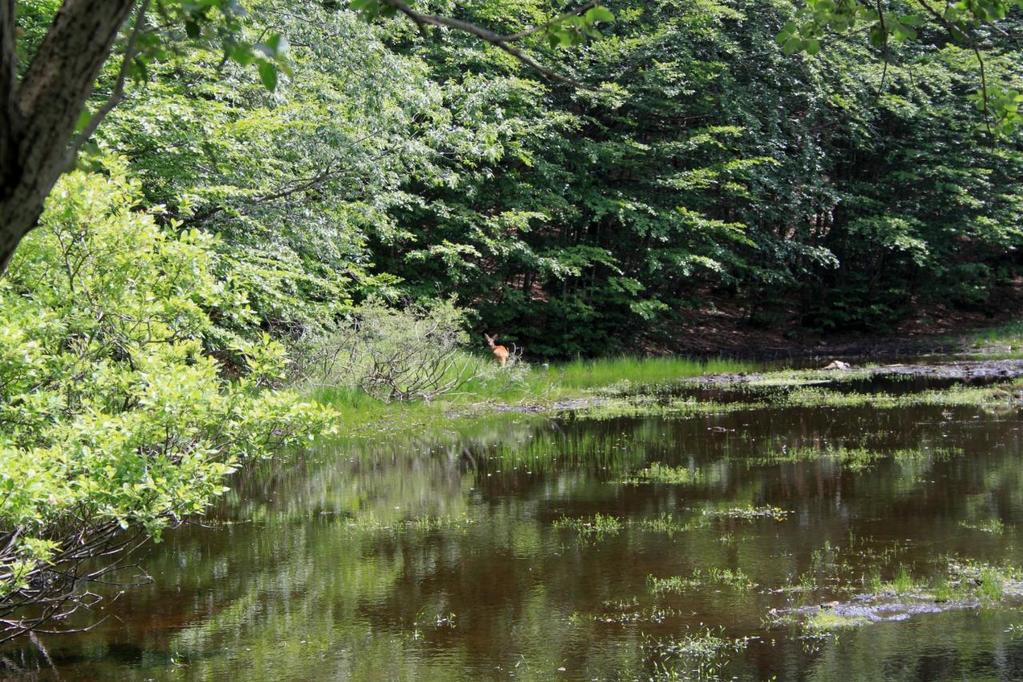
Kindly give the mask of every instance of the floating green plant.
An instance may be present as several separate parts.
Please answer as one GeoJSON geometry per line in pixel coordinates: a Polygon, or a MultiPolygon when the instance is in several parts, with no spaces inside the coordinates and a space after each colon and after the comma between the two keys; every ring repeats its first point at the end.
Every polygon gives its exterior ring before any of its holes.
{"type": "Polygon", "coordinates": [[[552,524],[554,528],[574,530],[582,536],[616,535],[622,530],[623,524],[621,520],[613,516],[598,513],[591,517],[572,518],[564,517],[557,519],[552,524]]]}
{"type": "Polygon", "coordinates": [[[620,482],[625,485],[638,485],[646,483],[654,483],[678,485],[698,483],[704,481],[704,475],[701,469],[686,467],[674,467],[655,462],[647,467],[632,474],[620,482]]]}
{"type": "Polygon", "coordinates": [[[791,512],[774,506],[762,506],[758,507],[750,506],[721,509],[704,509],[702,513],[708,517],[720,519],[724,518],[731,519],[747,520],[770,519],[781,521],[785,520],[791,512]]]}
{"type": "MultiPolygon", "coordinates": [[[[1023,600],[1023,573],[1018,568],[953,557],[947,559],[942,573],[929,579],[914,578],[905,565],[901,565],[891,581],[883,583],[877,570],[862,581],[871,592],[854,595],[853,599],[785,609],[772,609],[767,620],[774,625],[798,625],[814,635],[849,627],[856,627],[876,622],[900,621],[915,615],[981,607],[995,607],[1023,600]]],[[[840,586],[829,591],[843,591],[840,586]]]]}
{"type": "Polygon", "coordinates": [[[696,569],[690,577],[673,576],[662,578],[654,576],[648,576],[648,583],[653,594],[679,593],[710,586],[717,586],[726,587],[742,591],[747,591],[755,587],[755,583],[740,569],[727,569],[711,568],[706,570],[696,569]]]}
{"type": "Polygon", "coordinates": [[[988,520],[971,523],[966,521],[961,522],[960,526],[967,529],[983,532],[995,535],[1001,535],[1004,531],[1005,527],[1002,521],[998,519],[988,519],[988,520]]]}
{"type": "Polygon", "coordinates": [[[688,532],[708,527],[708,522],[702,518],[692,519],[685,521],[680,520],[670,513],[664,513],[658,517],[641,519],[632,524],[638,528],[646,531],[664,533],[670,536],[675,534],[688,532]]]}
{"type": "Polygon", "coordinates": [[[805,624],[806,629],[812,633],[816,633],[833,632],[837,630],[853,628],[859,627],[870,624],[870,620],[863,616],[839,614],[826,609],[822,609],[808,618],[805,624]]]}
{"type": "Polygon", "coordinates": [[[724,668],[728,663],[732,654],[739,653],[746,649],[750,639],[729,637],[722,628],[714,629],[706,627],[694,631],[688,630],[683,634],[670,637],[657,638],[646,636],[641,647],[655,658],[655,680],[711,680],[720,679],[724,668]]]}
{"type": "Polygon", "coordinates": [[[464,530],[478,523],[477,519],[464,515],[426,516],[390,521],[384,521],[372,515],[368,515],[344,520],[345,529],[356,532],[374,533],[381,532],[432,532],[444,530],[464,530]]]}
{"type": "Polygon", "coordinates": [[[839,446],[784,448],[765,457],[747,459],[747,463],[757,465],[793,462],[826,460],[835,461],[844,467],[855,471],[864,469],[885,456],[882,452],[861,447],[853,448],[839,446]]]}

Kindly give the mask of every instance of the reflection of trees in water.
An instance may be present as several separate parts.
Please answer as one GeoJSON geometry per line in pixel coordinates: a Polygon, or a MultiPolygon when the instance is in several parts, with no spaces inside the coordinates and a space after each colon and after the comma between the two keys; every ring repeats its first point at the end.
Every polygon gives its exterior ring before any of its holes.
{"type": "MultiPolygon", "coordinates": [[[[560,666],[598,676],[610,668],[637,677],[653,665],[642,637],[705,623],[725,626],[732,635],[762,633],[762,615],[789,597],[770,592],[812,569],[815,554],[827,541],[841,556],[843,579],[868,571],[895,539],[914,539],[900,545],[897,560],[924,572],[928,561],[946,551],[1017,560],[1001,538],[962,529],[962,520],[996,517],[1010,525],[1023,507],[1023,471],[1016,423],[928,409],[874,411],[858,407],[820,413],[791,409],[703,416],[685,420],[627,419],[603,422],[510,420],[466,437],[395,441],[369,446],[334,445],[292,462],[264,462],[245,471],[210,528],[184,527],[153,551],[146,567],[158,580],[119,603],[125,622],[51,648],[82,653],[100,668],[123,672],[112,658],[119,641],[141,642],[140,673],[165,668],[172,654],[187,662],[189,676],[262,679],[414,679],[493,676],[497,664],[543,680],[560,666]],[[714,568],[741,571],[764,588],[740,596],[725,590],[703,590],[658,602],[647,589],[646,576],[691,575],[714,568]],[[851,471],[832,458],[770,461],[783,448],[863,447],[884,453],[863,470],[851,471]],[[598,512],[624,519],[623,533],[591,543],[551,526],[552,519],[598,512]],[[653,461],[701,469],[692,484],[619,486],[614,482],[653,461]],[[703,518],[702,509],[771,504],[793,512],[785,521],[703,518]],[[631,522],[666,514],[681,521],[705,519],[693,530],[673,535],[645,530],[631,522]],[[395,531],[387,527],[423,516],[441,519],[429,529],[395,531]]],[[[881,625],[878,655],[857,665],[852,654],[870,643],[870,630],[847,633],[812,656],[814,676],[835,680],[842,666],[869,674],[883,664],[919,664],[929,647],[920,630],[938,632],[930,619],[913,628],[881,625]]],[[[980,634],[968,614],[941,621],[950,670],[967,670],[970,646],[982,652],[1015,645],[990,627],[980,634]]],[[[778,649],[749,648],[732,672],[785,674],[781,660],[809,663],[800,643],[772,632],[778,649]]],[[[1014,670],[1011,655],[1000,663],[1014,670]]]]}

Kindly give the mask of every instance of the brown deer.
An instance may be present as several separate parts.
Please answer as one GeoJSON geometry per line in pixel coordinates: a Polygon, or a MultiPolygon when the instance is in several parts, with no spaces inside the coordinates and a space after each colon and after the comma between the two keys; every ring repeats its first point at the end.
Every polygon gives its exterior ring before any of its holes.
{"type": "Polygon", "coordinates": [[[505,366],[510,355],[509,351],[505,346],[495,344],[495,338],[485,334],[484,335],[488,345],[491,349],[493,354],[501,366],[505,366]]]}

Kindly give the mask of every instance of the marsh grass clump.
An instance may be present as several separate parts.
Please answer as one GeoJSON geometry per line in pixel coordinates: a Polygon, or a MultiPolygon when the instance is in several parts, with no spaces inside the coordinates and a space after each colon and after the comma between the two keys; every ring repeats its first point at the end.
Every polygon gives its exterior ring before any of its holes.
{"type": "Polygon", "coordinates": [[[809,617],[805,623],[806,629],[812,634],[831,633],[838,630],[856,628],[870,624],[870,620],[863,616],[839,614],[829,610],[823,609],[809,617]]]}
{"type": "Polygon", "coordinates": [[[692,519],[685,521],[680,520],[672,514],[666,512],[657,517],[641,519],[632,523],[635,527],[645,531],[661,533],[664,533],[670,536],[691,531],[707,528],[708,524],[706,520],[702,518],[692,519]]]}
{"type": "Polygon", "coordinates": [[[1000,602],[1009,597],[1023,597],[1023,571],[1015,567],[994,565],[966,559],[950,558],[948,562],[947,571],[948,582],[957,590],[977,599],[982,603],[988,604],[1000,602]]]}
{"type": "Polygon", "coordinates": [[[994,327],[973,332],[968,338],[972,346],[979,350],[1006,350],[1010,353],[1010,357],[1016,357],[1023,346],[1023,322],[1013,321],[994,327]]]}
{"type": "Polygon", "coordinates": [[[949,610],[997,607],[1023,599],[1023,571],[1014,567],[952,557],[945,560],[944,571],[930,578],[914,577],[906,566],[901,563],[891,581],[883,582],[877,568],[860,580],[869,592],[857,594],[847,601],[771,610],[767,621],[774,626],[800,626],[810,634],[822,634],[848,627],[856,627],[870,623],[899,621],[919,614],[938,613],[949,610]]]}
{"type": "Polygon", "coordinates": [[[858,407],[867,406],[877,409],[890,409],[914,406],[999,408],[1013,401],[1013,392],[1007,388],[1013,385],[998,384],[987,386],[975,386],[958,384],[944,389],[934,389],[899,395],[881,392],[841,392],[822,387],[812,387],[798,388],[778,396],[775,402],[778,406],[799,407],[858,407]]]}
{"type": "Polygon", "coordinates": [[[913,579],[904,565],[900,565],[897,573],[891,584],[892,590],[899,595],[905,595],[910,593],[918,588],[918,586],[913,579]]]}
{"type": "Polygon", "coordinates": [[[675,485],[682,485],[698,483],[704,481],[704,473],[700,468],[680,467],[674,467],[656,462],[647,467],[632,474],[620,482],[624,485],[638,485],[652,483],[675,485]]]}
{"type": "Polygon", "coordinates": [[[783,521],[789,516],[791,512],[777,507],[768,505],[757,507],[752,506],[736,507],[724,509],[704,509],[702,513],[704,516],[715,519],[733,519],[750,521],[764,519],[772,519],[776,521],[783,521]]]}
{"type": "Polygon", "coordinates": [[[622,521],[616,517],[598,513],[591,517],[572,518],[563,517],[554,521],[552,526],[557,529],[568,529],[576,531],[581,537],[598,537],[608,535],[617,535],[624,527],[622,521]]]}
{"type": "Polygon", "coordinates": [[[828,460],[833,461],[850,470],[855,471],[863,470],[886,456],[883,452],[862,447],[854,448],[828,445],[824,447],[810,447],[786,448],[763,457],[751,458],[744,460],[750,465],[765,465],[809,461],[828,460]]]}
{"type": "Polygon", "coordinates": [[[852,472],[864,471],[880,461],[890,458],[899,463],[911,463],[925,461],[946,461],[963,453],[961,448],[944,447],[938,448],[923,447],[915,449],[906,448],[888,452],[863,446],[851,447],[827,444],[823,446],[783,448],[762,456],[744,458],[737,460],[749,467],[765,466],[801,462],[826,461],[833,462],[852,472]]]}
{"type": "Polygon", "coordinates": [[[721,569],[713,567],[705,570],[696,569],[690,577],[673,576],[664,578],[659,578],[655,576],[648,576],[648,583],[653,594],[679,593],[711,586],[725,587],[741,591],[749,591],[757,585],[740,569],[721,569]]]}
{"type": "Polygon", "coordinates": [[[963,455],[964,451],[962,448],[954,447],[930,447],[927,446],[919,448],[907,448],[895,450],[891,455],[896,462],[913,462],[925,460],[938,461],[946,461],[963,455]]]}
{"type": "Polygon", "coordinates": [[[730,655],[744,651],[748,646],[749,638],[735,638],[727,636],[723,628],[714,629],[707,627],[696,631],[688,630],[683,634],[671,637],[657,638],[646,636],[641,647],[657,659],[654,663],[655,673],[654,680],[707,680],[720,679],[724,668],[730,661],[730,655]]]}
{"type": "Polygon", "coordinates": [[[1023,572],[1016,568],[1008,566],[999,566],[967,559],[949,558],[944,571],[932,580],[913,578],[905,566],[900,565],[896,574],[890,582],[882,583],[876,572],[869,583],[872,596],[895,595],[901,598],[912,597],[941,603],[948,602],[979,602],[983,604],[991,604],[1003,601],[1007,598],[1023,596],[1023,572]]]}
{"type": "Polygon", "coordinates": [[[347,519],[344,524],[345,529],[357,533],[385,533],[390,532],[397,533],[410,532],[427,533],[440,531],[465,530],[477,524],[478,520],[466,515],[423,516],[393,521],[385,521],[372,515],[368,515],[351,519],[347,519]]]}
{"type": "Polygon", "coordinates": [[[625,417],[660,417],[683,418],[705,415],[713,415],[754,410],[770,407],[768,402],[719,402],[711,400],[698,400],[694,398],[682,398],[665,401],[646,395],[636,395],[628,398],[609,398],[587,408],[583,414],[588,419],[613,419],[625,417]]]}
{"type": "Polygon", "coordinates": [[[973,523],[966,521],[961,522],[959,525],[964,528],[994,535],[1001,535],[1005,529],[1004,523],[999,519],[994,518],[983,521],[973,523]]]}
{"type": "Polygon", "coordinates": [[[599,613],[588,615],[575,613],[571,618],[573,622],[580,623],[591,621],[596,623],[620,625],[627,625],[641,623],[649,623],[660,624],[671,618],[677,617],[682,614],[678,609],[656,605],[648,607],[641,607],[635,599],[629,602],[604,602],[605,610],[599,613]]]}

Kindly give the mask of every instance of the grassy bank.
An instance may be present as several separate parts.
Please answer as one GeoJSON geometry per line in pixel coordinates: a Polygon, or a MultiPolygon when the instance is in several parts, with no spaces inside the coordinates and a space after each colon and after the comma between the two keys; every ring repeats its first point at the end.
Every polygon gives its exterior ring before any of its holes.
{"type": "Polygon", "coordinates": [[[1014,356],[1023,355],[1023,321],[1012,321],[993,327],[972,332],[965,337],[966,345],[971,350],[992,353],[1008,354],[1014,356]]]}
{"type": "Polygon", "coordinates": [[[339,411],[346,432],[358,435],[414,429],[442,418],[475,414],[482,405],[497,410],[511,408],[549,408],[562,401],[583,399],[626,387],[668,383],[708,374],[748,372],[756,370],[754,363],[725,359],[697,360],[686,358],[648,358],[625,357],[574,361],[546,366],[522,364],[500,369],[488,358],[466,355],[459,367],[468,367],[473,377],[457,390],[432,401],[396,402],[388,403],[377,399],[355,386],[313,386],[308,389],[311,399],[339,411]]]}

